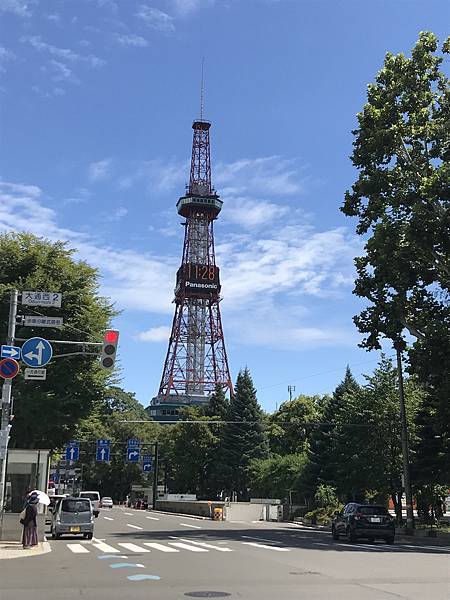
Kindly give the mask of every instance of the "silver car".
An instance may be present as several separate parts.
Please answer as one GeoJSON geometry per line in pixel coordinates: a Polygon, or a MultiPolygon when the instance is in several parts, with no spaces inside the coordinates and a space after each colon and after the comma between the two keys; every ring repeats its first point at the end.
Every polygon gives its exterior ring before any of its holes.
{"type": "Polygon", "coordinates": [[[53,539],[60,538],[63,534],[78,535],[82,535],[87,539],[92,539],[94,528],[94,520],[92,506],[90,500],[86,498],[68,497],[60,500],[57,504],[52,514],[51,533],[53,539]]]}

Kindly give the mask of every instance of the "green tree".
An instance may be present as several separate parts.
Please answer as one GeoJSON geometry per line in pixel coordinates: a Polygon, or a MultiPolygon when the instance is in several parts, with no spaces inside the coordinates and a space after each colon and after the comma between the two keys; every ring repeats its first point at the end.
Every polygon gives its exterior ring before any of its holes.
{"type": "Polygon", "coordinates": [[[356,259],[357,276],[354,293],[370,302],[368,306],[354,319],[359,331],[365,335],[362,345],[368,348],[379,348],[381,338],[396,339],[406,330],[416,340],[409,351],[410,372],[417,374],[428,393],[427,405],[423,407],[423,441],[418,451],[429,465],[432,447],[435,457],[435,463],[430,476],[448,482],[450,478],[450,357],[450,130],[450,91],[449,80],[440,68],[445,56],[450,50],[450,37],[444,44],[440,54],[436,35],[422,31],[409,59],[403,54],[387,54],[383,66],[374,83],[369,84],[367,102],[358,117],[352,160],[359,173],[358,179],[347,193],[342,211],[348,216],[358,218],[357,233],[366,238],[364,255],[356,259]]]}
{"type": "Polygon", "coordinates": [[[250,462],[248,468],[248,483],[253,497],[276,498],[288,501],[291,497],[291,492],[303,496],[306,490],[303,481],[303,477],[308,459],[306,453],[295,453],[297,454],[276,455],[263,459],[255,459],[250,462]]]}
{"type": "Polygon", "coordinates": [[[215,391],[212,395],[209,401],[205,406],[202,411],[205,416],[214,417],[218,420],[226,421],[229,413],[230,403],[227,399],[225,393],[223,389],[220,385],[217,385],[215,391]]]}
{"type": "MultiPolygon", "coordinates": [[[[115,313],[108,300],[98,295],[98,272],[84,262],[74,260],[74,250],[69,249],[64,242],[53,242],[25,233],[10,233],[0,235],[0,296],[4,299],[0,306],[0,323],[1,339],[6,340],[8,313],[7,298],[11,289],[26,290],[48,290],[62,293],[62,309],[19,306],[19,314],[34,314],[38,311],[50,316],[63,316],[64,325],[58,333],[53,332],[51,337],[75,341],[101,342],[103,332],[108,326],[115,313]]],[[[101,402],[107,376],[99,367],[98,359],[94,356],[72,356],[58,359],[59,354],[74,352],[74,347],[55,343],[53,359],[47,368],[47,378],[45,382],[26,381],[21,374],[15,378],[13,390],[15,419],[12,431],[11,446],[25,448],[42,447],[57,448],[73,436],[77,423],[90,412],[95,404],[101,402]]],[[[42,335],[43,329],[17,326],[16,337],[23,338],[42,335]]]]}
{"type": "Polygon", "coordinates": [[[294,454],[301,453],[308,449],[309,445],[309,437],[313,428],[313,424],[319,420],[320,410],[322,399],[318,396],[312,396],[301,395],[293,400],[282,403],[280,407],[274,414],[269,416],[269,438],[270,448],[273,453],[282,455],[287,454],[294,454]]]}
{"type": "Polygon", "coordinates": [[[239,498],[244,499],[248,497],[249,482],[248,473],[248,467],[253,459],[264,458],[268,456],[268,445],[262,422],[262,412],[257,400],[255,388],[249,371],[245,369],[238,374],[234,397],[230,404],[229,421],[226,425],[224,432],[220,459],[223,463],[224,489],[237,492],[239,498]]]}

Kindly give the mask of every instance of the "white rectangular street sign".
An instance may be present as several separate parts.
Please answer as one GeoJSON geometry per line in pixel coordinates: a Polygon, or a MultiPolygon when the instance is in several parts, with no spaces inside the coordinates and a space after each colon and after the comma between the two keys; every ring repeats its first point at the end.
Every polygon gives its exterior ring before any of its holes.
{"type": "Polygon", "coordinates": [[[25,316],[24,325],[34,327],[63,327],[63,317],[53,317],[31,316],[25,316]]]}
{"type": "Polygon", "coordinates": [[[34,306],[61,307],[62,295],[61,293],[50,292],[36,291],[22,291],[22,304],[25,305],[34,306]]]}
{"type": "Polygon", "coordinates": [[[26,368],[25,371],[25,379],[32,380],[46,380],[46,369],[44,368],[26,368]]]}

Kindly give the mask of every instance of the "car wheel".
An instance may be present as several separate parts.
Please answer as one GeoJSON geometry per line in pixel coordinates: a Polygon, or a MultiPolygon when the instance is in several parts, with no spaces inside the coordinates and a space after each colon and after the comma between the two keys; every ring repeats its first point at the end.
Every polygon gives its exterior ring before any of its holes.
{"type": "Polygon", "coordinates": [[[347,531],[346,532],[347,536],[347,540],[352,543],[356,542],[356,537],[354,531],[349,527],[347,527],[347,531]]]}
{"type": "Polygon", "coordinates": [[[336,530],[335,526],[333,524],[332,529],[332,537],[335,541],[339,540],[339,534],[336,530]]]}
{"type": "Polygon", "coordinates": [[[387,544],[394,544],[394,536],[391,536],[385,539],[385,540],[387,544]]]}

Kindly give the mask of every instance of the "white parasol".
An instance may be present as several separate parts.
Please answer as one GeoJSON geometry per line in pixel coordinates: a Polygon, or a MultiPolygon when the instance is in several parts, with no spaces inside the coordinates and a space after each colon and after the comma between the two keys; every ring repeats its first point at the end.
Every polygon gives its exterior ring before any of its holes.
{"type": "Polygon", "coordinates": [[[38,502],[46,506],[50,505],[50,498],[47,493],[44,492],[39,490],[34,490],[30,493],[33,494],[37,494],[38,498],[38,502]]]}

